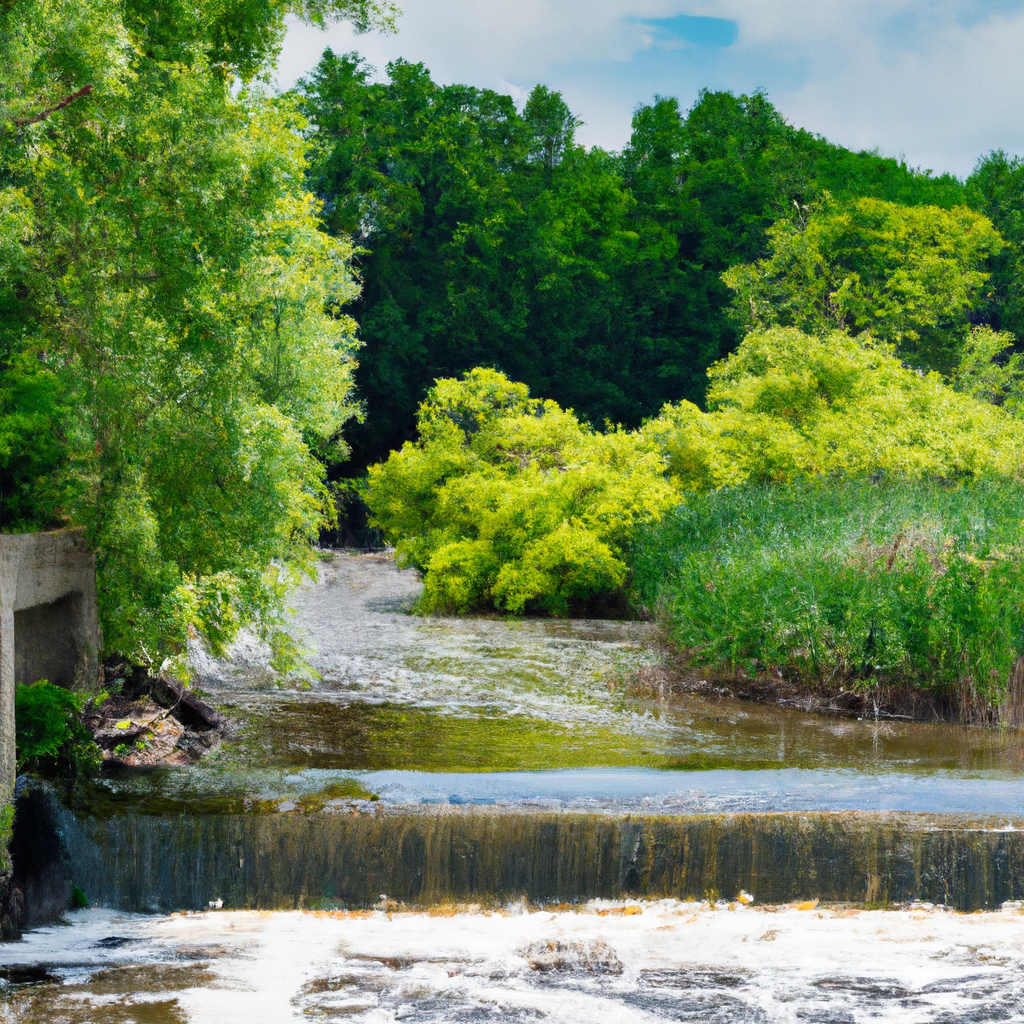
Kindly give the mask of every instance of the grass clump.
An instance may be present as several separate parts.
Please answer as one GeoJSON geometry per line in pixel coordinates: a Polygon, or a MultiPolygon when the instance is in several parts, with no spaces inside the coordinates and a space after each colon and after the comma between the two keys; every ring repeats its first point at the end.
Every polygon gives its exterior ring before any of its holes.
{"type": "Polygon", "coordinates": [[[1000,700],[1015,662],[1024,652],[1024,486],[1012,481],[976,480],[953,486],[926,481],[882,482],[818,478],[777,486],[746,485],[697,495],[639,536],[632,550],[635,601],[662,614],[672,640],[691,666],[724,673],[778,671],[786,678],[808,684],[907,685],[938,691],[969,691],[994,704],[1000,700]]]}

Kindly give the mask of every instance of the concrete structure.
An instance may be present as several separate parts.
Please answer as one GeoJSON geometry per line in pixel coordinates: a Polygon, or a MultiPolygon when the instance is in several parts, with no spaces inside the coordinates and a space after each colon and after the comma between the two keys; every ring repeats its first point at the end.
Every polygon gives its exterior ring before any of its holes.
{"type": "Polygon", "coordinates": [[[0,806],[7,802],[13,792],[16,765],[15,744],[15,686],[44,679],[67,688],[93,685],[97,677],[100,636],[97,612],[94,556],[77,531],[64,530],[40,533],[0,535],[0,806]]]}

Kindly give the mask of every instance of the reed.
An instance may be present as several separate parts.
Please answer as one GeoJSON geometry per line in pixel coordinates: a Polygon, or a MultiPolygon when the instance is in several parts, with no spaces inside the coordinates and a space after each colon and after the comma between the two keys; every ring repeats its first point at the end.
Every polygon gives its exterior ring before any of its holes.
{"type": "Polygon", "coordinates": [[[908,685],[998,704],[1002,701],[1024,643],[1024,486],[1014,482],[983,480],[958,484],[819,479],[782,486],[744,486],[696,495],[637,538],[631,551],[633,597],[638,606],[659,615],[686,665],[727,673],[770,673],[790,681],[858,687],[908,685]]]}

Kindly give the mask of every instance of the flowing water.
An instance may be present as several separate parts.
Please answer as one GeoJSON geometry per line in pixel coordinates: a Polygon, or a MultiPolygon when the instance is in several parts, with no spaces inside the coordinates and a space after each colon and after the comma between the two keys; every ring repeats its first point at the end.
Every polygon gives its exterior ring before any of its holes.
{"type": "Polygon", "coordinates": [[[657,1024],[668,1021],[732,1024],[780,1022],[967,1022],[1020,1021],[1024,996],[1024,917],[1019,910],[964,916],[924,906],[903,911],[760,909],[665,901],[643,905],[590,904],[573,911],[529,912],[517,906],[498,914],[465,907],[462,912],[341,914],[224,912],[152,918],[96,911],[74,913],[72,928],[43,928],[7,951],[9,984],[0,1020],[29,1024],[186,1024],[275,1024],[295,1020],[381,1024],[385,1022],[558,1022],[562,1024],[657,1024]]]}
{"type": "Polygon", "coordinates": [[[420,590],[417,578],[381,556],[338,554],[325,561],[319,582],[295,594],[296,621],[317,677],[281,683],[255,640],[240,641],[225,664],[196,656],[197,686],[238,723],[224,748],[196,767],[104,777],[70,813],[42,790],[29,797],[54,822],[73,880],[100,909],[74,913],[67,926],[41,928],[0,951],[10,1021],[400,1020],[1021,1021],[1024,872],[1024,752],[1012,733],[934,724],[833,719],[722,698],[688,695],[662,700],[637,695],[629,681],[662,657],[654,627],[636,622],[424,618],[408,614],[420,590]],[[810,910],[765,908],[817,899],[837,904],[810,910]],[[168,910],[200,911],[214,900],[224,911],[167,916],[168,910]],[[755,895],[752,908],[735,901],[741,891],[755,895]]]}

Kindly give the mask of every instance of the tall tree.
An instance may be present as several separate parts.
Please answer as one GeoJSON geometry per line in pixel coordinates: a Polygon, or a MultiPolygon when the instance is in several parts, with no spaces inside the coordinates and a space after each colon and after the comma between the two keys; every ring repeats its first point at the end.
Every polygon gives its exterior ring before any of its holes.
{"type": "Polygon", "coordinates": [[[576,145],[577,120],[558,93],[538,85],[520,112],[509,97],[460,85],[438,87],[423,66],[394,62],[381,83],[358,56],[327,53],[302,87],[302,105],[311,122],[311,186],[323,200],[330,229],[357,236],[364,287],[356,312],[364,345],[357,379],[367,404],[367,422],[353,430],[352,472],[380,458],[412,434],[417,406],[434,380],[483,364],[499,369],[598,425],[608,420],[633,426],[671,400],[703,401],[707,367],[736,346],[739,328],[729,317],[730,292],[720,277],[725,270],[767,255],[769,227],[786,213],[810,203],[827,188],[840,198],[866,195],[907,204],[929,203],[946,209],[963,200],[963,187],[954,177],[934,177],[871,153],[854,154],[788,124],[765,97],[705,92],[687,114],[675,100],[662,98],[636,112],[630,144],[618,155],[576,145]]]}
{"type": "Polygon", "coordinates": [[[303,121],[290,103],[270,100],[252,82],[272,67],[288,13],[316,22],[341,17],[364,21],[388,15],[374,0],[186,2],[11,0],[0,6],[0,492],[0,519],[6,528],[68,523],[84,525],[97,552],[106,646],[151,664],[182,655],[188,637],[197,630],[216,651],[246,622],[268,628],[285,658],[288,644],[276,627],[288,581],[311,564],[311,544],[329,511],[321,459],[345,456],[341,427],[358,412],[351,388],[355,324],[340,309],[356,295],[350,240],[319,231],[319,203],[304,190],[303,121]]]}
{"type": "Polygon", "coordinates": [[[1024,160],[996,150],[980,160],[966,183],[967,202],[990,218],[1007,244],[991,261],[992,275],[981,313],[997,330],[1010,332],[1019,343],[1024,343],[1024,160]]]}
{"type": "Polygon", "coordinates": [[[935,206],[908,207],[867,197],[840,203],[829,198],[776,223],[769,232],[770,257],[735,267],[723,276],[736,293],[734,314],[747,331],[778,324],[818,333],[842,328],[854,334],[867,330],[920,367],[949,373],[957,365],[970,323],[970,314],[987,280],[986,260],[1003,246],[1000,237],[988,219],[962,205],[947,211],[935,206]]]}

